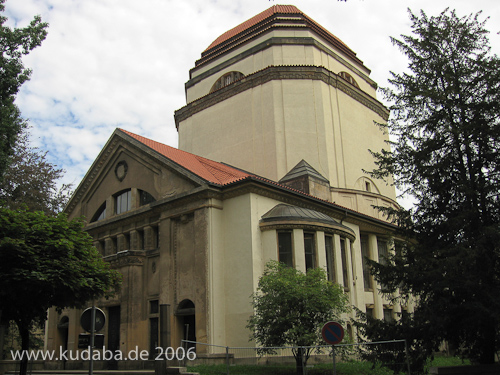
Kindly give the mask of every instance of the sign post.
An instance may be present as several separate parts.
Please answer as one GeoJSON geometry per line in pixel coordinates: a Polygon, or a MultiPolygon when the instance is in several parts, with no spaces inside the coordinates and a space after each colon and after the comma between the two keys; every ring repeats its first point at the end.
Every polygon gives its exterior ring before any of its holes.
{"type": "Polygon", "coordinates": [[[339,323],[335,322],[327,322],[323,327],[321,332],[323,337],[324,341],[332,345],[333,367],[333,374],[336,375],[336,362],[335,345],[341,342],[344,336],[344,329],[339,323]]]}
{"type": "Polygon", "coordinates": [[[93,352],[95,345],[95,332],[100,330],[104,327],[105,323],[105,315],[103,311],[95,307],[94,300],[92,303],[92,307],[87,309],[82,313],[80,321],[82,328],[86,331],[90,333],[90,346],[89,371],[89,375],[93,375],[93,352]]]}
{"type": "Polygon", "coordinates": [[[91,327],[90,348],[90,352],[89,375],[93,375],[93,356],[95,333],[96,321],[95,323],[96,317],[96,310],[95,305],[93,299],[91,314],[91,327]]]}

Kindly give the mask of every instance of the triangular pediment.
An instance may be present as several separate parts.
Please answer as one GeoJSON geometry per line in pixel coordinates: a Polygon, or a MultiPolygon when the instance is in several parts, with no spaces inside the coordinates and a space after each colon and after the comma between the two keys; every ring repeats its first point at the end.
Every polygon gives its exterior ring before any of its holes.
{"type": "MultiPolygon", "coordinates": [[[[215,179],[205,170],[209,168],[222,174],[225,172],[230,173],[231,169],[218,168],[218,162],[211,165],[210,161],[197,161],[194,155],[182,152],[174,148],[147,139],[122,130],[116,129],[75,191],[66,208],[65,212],[71,217],[85,216],[88,220],[92,220],[103,205],[110,205],[109,200],[124,190],[132,190],[137,194],[145,192],[157,201],[181,194],[185,194],[200,186],[211,183],[210,179],[215,179]]],[[[225,174],[219,178],[228,178],[225,174]]]]}

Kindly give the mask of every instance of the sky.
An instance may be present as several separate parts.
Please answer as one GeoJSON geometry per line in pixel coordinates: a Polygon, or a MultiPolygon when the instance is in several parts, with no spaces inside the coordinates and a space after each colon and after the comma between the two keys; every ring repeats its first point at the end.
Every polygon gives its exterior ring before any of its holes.
{"type": "Polygon", "coordinates": [[[391,42],[389,38],[411,33],[407,9],[417,13],[423,10],[428,16],[437,15],[449,6],[460,16],[483,11],[480,20],[489,17],[487,24],[493,53],[500,54],[500,8],[498,0],[291,0],[278,2],[267,0],[141,0],[7,0],[5,4],[9,26],[24,27],[38,14],[49,24],[48,35],[43,44],[23,59],[25,65],[33,70],[31,80],[23,85],[16,101],[24,118],[29,120],[32,144],[47,151],[49,160],[67,172],[60,183],[71,183],[77,186],[115,129],[119,127],[177,148],[177,133],[174,121],[174,111],[186,105],[184,85],[189,77],[189,71],[201,54],[219,35],[276,4],[294,5],[339,38],[350,47],[371,71],[370,77],[382,87],[388,86],[389,71],[402,72],[408,61],[391,42]]]}

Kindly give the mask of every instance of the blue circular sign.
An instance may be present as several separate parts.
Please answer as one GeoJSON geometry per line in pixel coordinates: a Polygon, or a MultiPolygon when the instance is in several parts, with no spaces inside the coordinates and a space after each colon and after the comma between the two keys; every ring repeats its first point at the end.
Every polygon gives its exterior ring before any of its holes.
{"type": "Polygon", "coordinates": [[[332,345],[335,345],[341,342],[344,336],[344,330],[342,326],[338,323],[336,322],[328,322],[323,326],[322,331],[322,336],[325,342],[326,342],[332,345]]]}

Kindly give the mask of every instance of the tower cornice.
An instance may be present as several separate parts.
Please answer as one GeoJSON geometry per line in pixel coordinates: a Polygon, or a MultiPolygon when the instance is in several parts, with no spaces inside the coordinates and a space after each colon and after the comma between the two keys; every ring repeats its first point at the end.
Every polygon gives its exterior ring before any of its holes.
{"type": "Polygon", "coordinates": [[[269,66],[267,68],[244,77],[227,86],[206,95],[188,104],[175,112],[174,117],[177,130],[179,127],[180,123],[197,113],[228,99],[245,91],[274,80],[300,80],[300,79],[321,81],[343,92],[379,115],[383,120],[387,120],[389,116],[389,110],[380,102],[360,89],[354,86],[335,73],[321,66],[269,66]]]}

